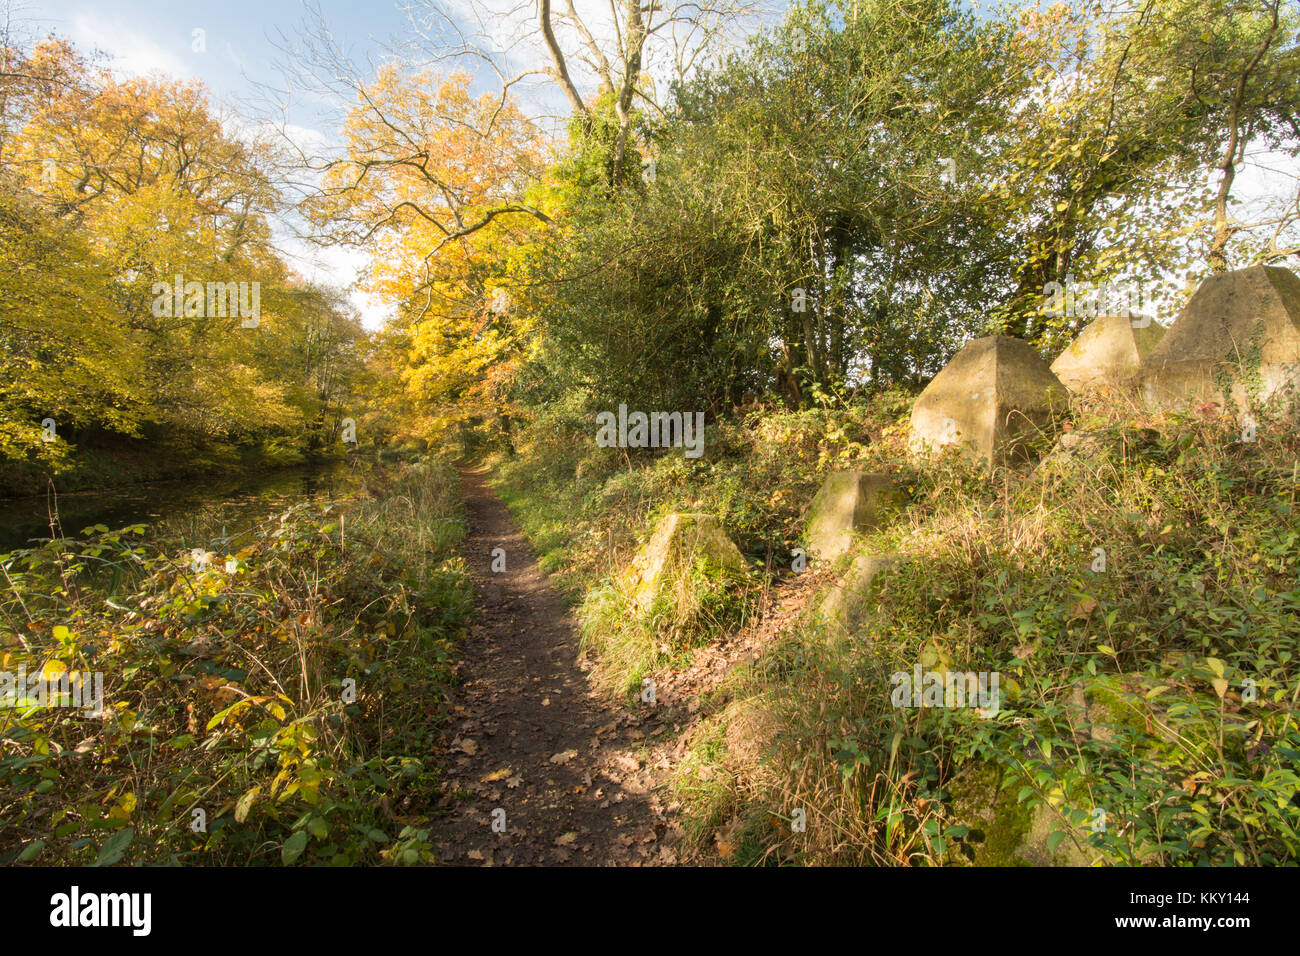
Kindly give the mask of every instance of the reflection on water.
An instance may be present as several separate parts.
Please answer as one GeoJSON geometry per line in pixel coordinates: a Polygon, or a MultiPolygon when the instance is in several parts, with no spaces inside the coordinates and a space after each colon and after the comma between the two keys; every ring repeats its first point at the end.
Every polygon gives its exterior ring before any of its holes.
{"type": "Polygon", "coordinates": [[[341,462],[283,470],[235,479],[162,483],[96,492],[0,500],[0,552],[26,545],[33,539],[58,535],[79,536],[84,529],[98,523],[114,529],[140,523],[149,525],[148,535],[188,547],[202,547],[214,550],[230,542],[239,547],[251,528],[276,510],[311,497],[327,501],[355,493],[364,487],[364,472],[341,462]]]}

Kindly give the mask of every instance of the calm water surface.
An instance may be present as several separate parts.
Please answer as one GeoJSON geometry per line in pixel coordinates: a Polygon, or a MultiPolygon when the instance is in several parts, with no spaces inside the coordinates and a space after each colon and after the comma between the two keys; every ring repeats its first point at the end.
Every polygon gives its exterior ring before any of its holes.
{"type": "Polygon", "coordinates": [[[363,486],[363,474],[344,462],[257,474],[240,479],[156,483],[96,492],[82,492],[26,498],[0,499],[0,553],[29,545],[30,541],[60,535],[79,536],[85,528],[99,523],[113,529],[137,523],[149,524],[148,535],[165,537],[187,547],[214,548],[220,542],[245,537],[250,528],[277,510],[307,499],[328,501],[354,493],[363,486]]]}

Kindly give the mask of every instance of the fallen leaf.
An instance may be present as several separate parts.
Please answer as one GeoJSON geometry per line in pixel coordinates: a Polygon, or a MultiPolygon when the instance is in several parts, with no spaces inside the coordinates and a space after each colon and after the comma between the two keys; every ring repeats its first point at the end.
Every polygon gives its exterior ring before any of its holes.
{"type": "Polygon", "coordinates": [[[617,768],[626,772],[637,772],[640,768],[640,763],[635,757],[630,755],[619,755],[614,758],[612,762],[617,768]]]}

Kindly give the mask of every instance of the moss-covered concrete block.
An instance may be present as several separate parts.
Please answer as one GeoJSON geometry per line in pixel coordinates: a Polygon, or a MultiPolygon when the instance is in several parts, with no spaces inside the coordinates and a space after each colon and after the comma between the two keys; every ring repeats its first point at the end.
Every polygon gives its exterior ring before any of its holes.
{"type": "Polygon", "coordinates": [[[1146,401],[1155,407],[1214,401],[1223,404],[1230,398],[1242,410],[1300,385],[1300,277],[1286,268],[1261,265],[1209,277],[1201,284],[1169,330],[1139,369],[1137,380],[1146,401]]]}
{"type": "Polygon", "coordinates": [[[852,628],[860,624],[869,616],[871,608],[870,600],[874,585],[879,575],[902,559],[902,555],[892,554],[862,555],[855,559],[847,571],[836,584],[829,589],[818,608],[819,618],[833,629],[852,628]]]}
{"type": "Polygon", "coordinates": [[[1054,431],[1059,418],[1068,410],[1070,395],[1039,354],[1024,341],[1004,336],[988,336],[967,343],[916,399],[911,416],[911,449],[919,457],[929,456],[955,445],[967,454],[993,464],[1028,457],[1030,439],[1054,431]]]}
{"type": "Polygon", "coordinates": [[[882,526],[903,502],[903,494],[889,476],[853,470],[837,470],[828,475],[810,506],[805,535],[809,554],[823,560],[833,560],[850,550],[855,536],[882,526]]]}
{"type": "Polygon", "coordinates": [[[640,550],[625,573],[624,582],[636,610],[643,610],[651,605],[657,596],[669,588],[679,586],[697,562],[702,562],[706,569],[722,573],[743,575],[747,567],[743,556],[724,531],[718,518],[712,514],[672,513],[661,519],[650,539],[640,550]]]}
{"type": "Polygon", "coordinates": [[[1120,386],[1132,380],[1143,362],[1158,345],[1165,333],[1164,327],[1147,320],[1145,325],[1134,325],[1134,320],[1124,316],[1103,316],[1088,325],[1051,365],[1051,370],[1071,392],[1078,393],[1108,386],[1120,386]]]}
{"type": "Polygon", "coordinates": [[[987,762],[976,762],[963,769],[949,785],[950,798],[949,809],[955,821],[971,828],[965,843],[973,852],[973,860],[953,855],[952,862],[981,866],[1088,866],[1094,863],[1093,855],[1086,850],[1087,831],[1071,828],[1051,805],[1043,803],[1031,808],[1028,803],[1016,802],[1019,785],[1003,785],[999,768],[987,762]],[[1053,851],[1049,849],[1049,838],[1054,830],[1066,830],[1068,834],[1053,851]]]}

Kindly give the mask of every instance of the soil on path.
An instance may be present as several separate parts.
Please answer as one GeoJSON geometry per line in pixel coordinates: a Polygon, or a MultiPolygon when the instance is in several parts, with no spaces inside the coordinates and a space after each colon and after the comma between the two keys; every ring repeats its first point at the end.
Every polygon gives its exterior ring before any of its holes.
{"type": "Polygon", "coordinates": [[[463,646],[462,684],[453,690],[453,715],[444,732],[442,762],[446,773],[431,836],[441,861],[467,865],[658,865],[677,863],[676,831],[656,789],[669,765],[663,749],[675,735],[665,713],[646,708],[641,714],[603,701],[590,686],[580,657],[577,624],[565,601],[539,566],[504,504],[484,483],[485,471],[461,470],[469,526],[465,551],[479,599],[479,614],[463,646]],[[492,571],[493,549],[504,550],[505,570],[492,571]]]}

